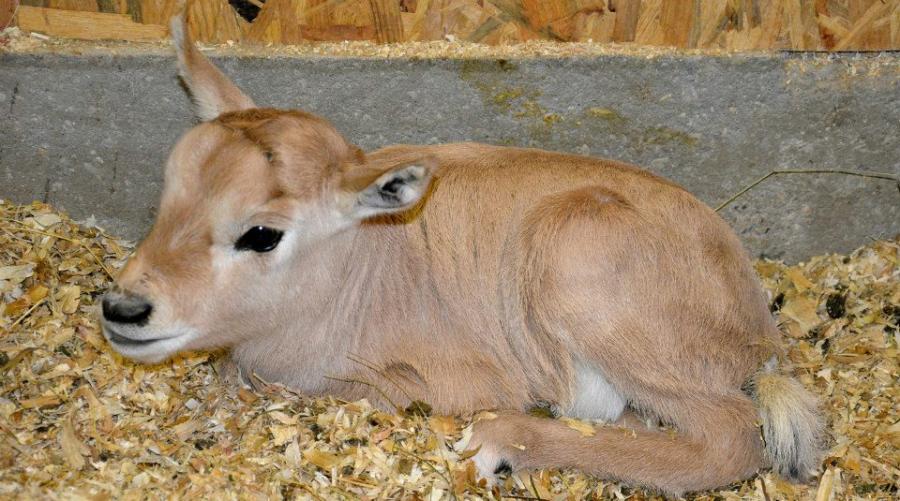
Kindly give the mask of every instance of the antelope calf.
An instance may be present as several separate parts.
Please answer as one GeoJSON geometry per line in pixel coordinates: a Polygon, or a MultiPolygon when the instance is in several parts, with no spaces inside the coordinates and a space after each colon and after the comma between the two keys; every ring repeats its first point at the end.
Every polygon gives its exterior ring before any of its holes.
{"type": "Polygon", "coordinates": [[[177,19],[172,26],[181,72],[202,122],[182,136],[168,160],[158,219],[103,302],[104,333],[115,350],[137,361],[158,362],[180,351],[228,347],[239,369],[312,395],[332,394],[347,399],[366,398],[384,409],[422,399],[444,414],[495,408],[498,418],[477,422],[470,442],[480,474],[489,479],[507,470],[568,467],[673,494],[717,487],[750,476],[766,465],[791,479],[804,479],[816,469],[821,423],[814,398],[795,380],[779,371],[779,334],[749,260],[733,232],[713,211],[675,184],[620,162],[541,151],[469,143],[428,146],[392,146],[364,154],[325,120],[305,112],[259,108],[200,53],[177,19]],[[606,425],[588,438],[557,420],[532,417],[523,412],[539,403],[549,403],[563,415],[631,425],[630,415],[650,416],[675,428],[676,434],[635,424],[630,432],[606,425]]]}

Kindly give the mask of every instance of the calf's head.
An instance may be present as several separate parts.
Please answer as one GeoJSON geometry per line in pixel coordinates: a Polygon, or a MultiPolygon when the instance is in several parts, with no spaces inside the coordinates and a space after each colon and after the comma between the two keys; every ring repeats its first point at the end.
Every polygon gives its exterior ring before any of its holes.
{"type": "Polygon", "coordinates": [[[260,109],[197,50],[177,19],[172,25],[182,77],[193,98],[201,123],[182,136],[166,163],[159,217],[102,302],[104,335],[119,353],[142,362],[158,362],[181,350],[224,347],[276,328],[300,293],[297,289],[301,274],[323,280],[330,278],[309,267],[307,258],[329,241],[368,218],[407,209],[416,204],[427,190],[432,169],[427,158],[392,164],[369,164],[361,150],[350,144],[328,122],[305,112],[260,109]]]}

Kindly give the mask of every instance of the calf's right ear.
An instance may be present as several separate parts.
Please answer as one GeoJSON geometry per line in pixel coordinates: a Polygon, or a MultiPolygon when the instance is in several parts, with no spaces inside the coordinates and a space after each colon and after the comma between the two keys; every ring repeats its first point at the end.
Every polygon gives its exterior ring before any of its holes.
{"type": "Polygon", "coordinates": [[[345,177],[342,187],[345,191],[345,214],[354,219],[363,219],[383,214],[402,212],[415,206],[427,193],[431,183],[434,167],[431,159],[421,159],[416,161],[408,162],[383,169],[374,169],[370,167],[360,167],[345,177]]]}
{"type": "Polygon", "coordinates": [[[195,113],[200,120],[207,121],[214,119],[223,113],[255,108],[254,102],[247,96],[211,63],[196,47],[181,15],[172,18],[170,25],[171,35],[177,52],[179,67],[179,73],[190,93],[195,106],[195,113]]]}

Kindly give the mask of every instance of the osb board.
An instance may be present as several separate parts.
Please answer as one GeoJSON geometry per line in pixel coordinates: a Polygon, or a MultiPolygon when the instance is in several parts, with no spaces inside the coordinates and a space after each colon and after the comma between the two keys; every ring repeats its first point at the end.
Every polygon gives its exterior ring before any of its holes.
{"type": "MultiPolygon", "coordinates": [[[[567,470],[515,474],[491,492],[475,480],[473,466],[454,444],[467,436],[471,421],[492,416],[432,416],[425,404],[394,415],[375,410],[365,401],[345,402],[331,398],[311,399],[267,383],[254,392],[225,381],[221,355],[192,353],[155,366],[135,365],[112,352],[96,324],[99,298],[132,248],[89,225],[78,225],[43,203],[22,206],[0,203],[0,497],[26,499],[65,498],[170,499],[469,499],[509,497],[524,499],[659,499],[654,494],[567,470]]],[[[801,382],[821,397],[828,420],[829,438],[819,477],[809,485],[790,485],[768,472],[718,491],[698,494],[696,499],[817,499],[894,499],[900,478],[897,461],[900,450],[900,357],[898,353],[900,303],[900,236],[890,241],[874,241],[847,256],[821,256],[795,267],[763,260],[756,264],[783,332],[788,355],[801,382]]],[[[589,434],[591,424],[573,421],[572,426],[589,434]]]]}
{"type": "MultiPolygon", "coordinates": [[[[684,49],[616,43],[602,44],[579,42],[558,42],[538,40],[515,44],[489,45],[444,40],[439,41],[378,44],[373,41],[320,42],[291,45],[237,43],[229,42],[218,44],[199,43],[200,50],[213,57],[262,58],[270,59],[293,58],[311,59],[339,57],[381,59],[405,59],[496,60],[500,66],[506,61],[524,60],[536,58],[569,59],[605,56],[619,56],[648,59],[665,58],[691,58],[699,56],[711,58],[746,59],[760,58],[781,60],[788,66],[802,71],[827,65],[835,66],[836,61],[831,53],[804,54],[800,56],[757,52],[736,53],[719,49],[684,49]]],[[[25,54],[45,54],[79,56],[153,56],[174,57],[174,50],[170,39],[134,42],[119,40],[84,40],[50,37],[37,33],[26,33],[15,26],[0,31],[0,53],[25,54]]],[[[891,75],[900,77],[900,59],[891,53],[873,53],[864,57],[840,57],[839,69],[849,77],[891,75]]]]}
{"type": "Polygon", "coordinates": [[[12,24],[13,19],[13,15],[18,5],[15,0],[0,0],[0,30],[4,29],[12,24]]]}
{"type": "MultiPolygon", "coordinates": [[[[72,11],[127,13],[140,23],[163,24],[186,5],[190,25],[201,41],[291,44],[313,41],[370,40],[381,42],[424,41],[449,39],[495,45],[539,39],[565,42],[628,43],[646,46],[735,50],[900,50],[900,0],[264,0],[210,0],[20,0],[26,5],[72,11]],[[236,11],[241,9],[256,13],[252,20],[243,18],[236,11]]],[[[58,32],[43,30],[44,34],[62,36],[58,32]]],[[[80,37],[69,30],[65,36],[80,37]]]]}
{"type": "Polygon", "coordinates": [[[166,37],[167,31],[164,26],[159,25],[136,23],[129,16],[121,14],[80,11],[64,11],[53,9],[25,6],[19,6],[16,15],[18,25],[21,29],[38,32],[53,33],[57,36],[64,37],[94,40],[113,40],[122,39],[138,41],[147,40],[159,40],[166,37]]]}

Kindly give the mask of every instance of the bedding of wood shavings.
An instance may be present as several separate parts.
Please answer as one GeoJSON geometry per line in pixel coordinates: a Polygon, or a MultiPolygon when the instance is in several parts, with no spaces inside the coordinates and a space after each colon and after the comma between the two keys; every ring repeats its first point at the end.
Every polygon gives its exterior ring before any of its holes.
{"type": "MultiPolygon", "coordinates": [[[[720,49],[687,49],[607,43],[534,41],[511,45],[488,45],[466,42],[435,41],[392,44],[377,44],[369,42],[310,43],[301,45],[199,44],[205,54],[220,57],[286,58],[318,58],[423,59],[457,60],[476,59],[499,60],[522,60],[532,58],[567,58],[619,56],[649,59],[664,57],[688,57],[693,56],[716,57],[766,58],[777,57],[777,53],[771,51],[749,52],[730,52],[720,49]]],[[[155,42],[89,41],[56,38],[34,33],[23,32],[15,26],[0,31],[0,54],[52,54],[94,56],[157,56],[174,57],[174,50],[168,40],[155,42]]],[[[801,73],[818,69],[825,65],[838,68],[848,76],[873,76],[886,75],[900,78],[900,59],[887,51],[854,58],[846,56],[822,53],[799,53],[785,58],[785,64],[791,71],[801,73]],[[835,57],[841,58],[839,66],[834,64],[835,57]]]]}
{"type": "MultiPolygon", "coordinates": [[[[156,366],[136,366],[112,352],[97,328],[97,303],[115,270],[121,266],[131,247],[93,228],[81,227],[43,203],[21,206],[0,202],[0,473],[0,498],[243,499],[393,499],[496,498],[500,495],[525,499],[649,499],[654,494],[570,472],[518,473],[492,492],[475,482],[473,465],[452,448],[473,417],[427,416],[427,405],[397,416],[374,410],[365,402],[304,398],[274,384],[256,392],[225,383],[217,372],[219,356],[193,353],[156,366]]],[[[791,485],[768,473],[720,491],[701,495],[699,499],[889,499],[898,496],[900,438],[898,368],[898,322],[900,318],[900,237],[871,243],[847,256],[822,256],[796,267],[761,261],[757,266],[780,319],[789,351],[803,382],[823,398],[831,437],[821,476],[811,485],[791,485]]]]}
{"type": "MultiPolygon", "coordinates": [[[[451,59],[486,58],[548,58],[611,55],[622,55],[651,58],[667,55],[699,55],[722,56],[736,53],[722,49],[685,49],[618,43],[560,42],[537,40],[507,45],[489,45],[470,42],[445,40],[438,41],[380,44],[370,41],[317,42],[295,45],[238,43],[230,42],[223,44],[199,44],[203,50],[216,55],[267,57],[345,57],[372,58],[428,58],[451,59]]],[[[16,27],[10,27],[0,32],[0,52],[32,53],[91,54],[113,55],[172,54],[171,43],[167,40],[144,42],[114,41],[88,41],[58,38],[36,33],[24,32],[16,27]]],[[[758,51],[745,54],[771,54],[773,51],[758,51]]]]}

